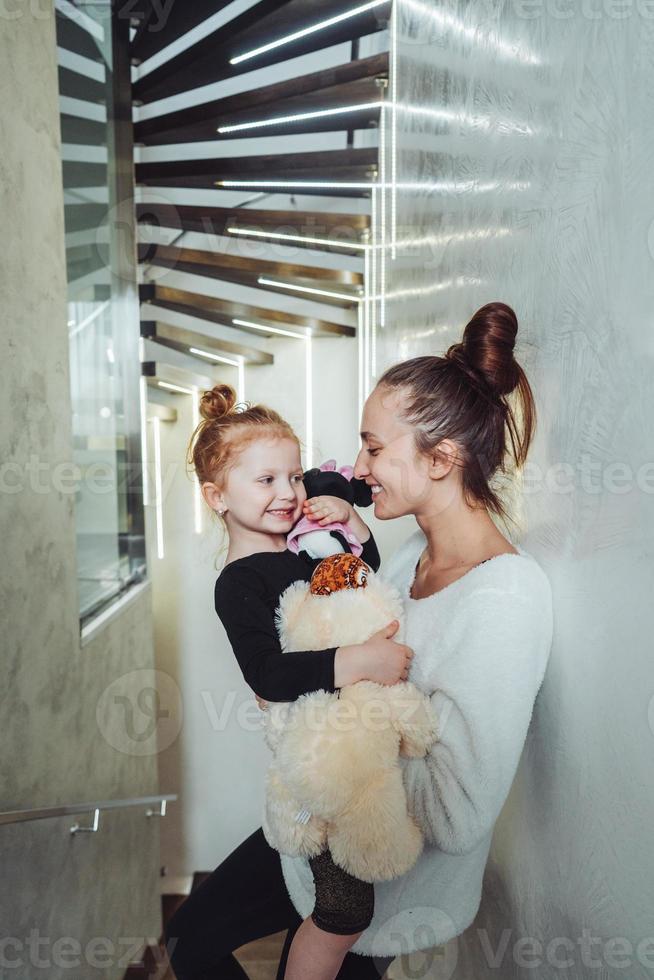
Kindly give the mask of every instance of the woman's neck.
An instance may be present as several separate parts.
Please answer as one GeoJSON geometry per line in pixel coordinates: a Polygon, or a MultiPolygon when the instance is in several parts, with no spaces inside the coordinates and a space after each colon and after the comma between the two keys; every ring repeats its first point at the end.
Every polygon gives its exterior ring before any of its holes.
{"type": "Polygon", "coordinates": [[[435,569],[446,570],[468,565],[473,565],[486,558],[510,550],[515,550],[512,544],[497,528],[485,507],[472,508],[463,503],[447,509],[437,514],[426,514],[416,515],[416,519],[427,540],[427,563],[435,569]]]}

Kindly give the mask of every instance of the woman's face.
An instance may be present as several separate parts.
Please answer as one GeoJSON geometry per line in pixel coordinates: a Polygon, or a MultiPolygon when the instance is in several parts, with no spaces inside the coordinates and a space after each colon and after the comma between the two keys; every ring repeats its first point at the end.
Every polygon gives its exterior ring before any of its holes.
{"type": "Polygon", "coordinates": [[[414,442],[413,428],[401,419],[399,410],[403,400],[400,391],[377,386],[368,398],[364,406],[361,423],[361,439],[363,444],[355,462],[354,476],[365,480],[372,487],[375,517],[384,520],[419,513],[430,498],[432,490],[432,481],[429,474],[428,460],[417,453],[414,442]]]}

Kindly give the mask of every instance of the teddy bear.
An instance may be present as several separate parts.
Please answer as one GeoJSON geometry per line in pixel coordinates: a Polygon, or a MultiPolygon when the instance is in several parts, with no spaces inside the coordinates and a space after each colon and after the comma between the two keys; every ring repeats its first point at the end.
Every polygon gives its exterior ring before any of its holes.
{"type": "MultiPolygon", "coordinates": [[[[264,835],[271,846],[288,855],[312,857],[328,846],[334,862],[361,880],[371,882],[391,879],[405,873],[416,861],[423,847],[422,833],[408,809],[399,756],[422,758],[437,735],[437,723],[428,697],[407,681],[388,686],[365,680],[344,687],[334,693],[321,690],[302,695],[295,702],[270,702],[264,718],[264,735],[273,755],[266,777],[266,796],[262,823],[264,835]]],[[[396,589],[376,575],[358,555],[338,552],[323,559],[314,570],[310,583],[295,581],[282,594],[275,618],[283,651],[317,649],[361,643],[396,618],[402,624],[402,601],[396,589]]]]}

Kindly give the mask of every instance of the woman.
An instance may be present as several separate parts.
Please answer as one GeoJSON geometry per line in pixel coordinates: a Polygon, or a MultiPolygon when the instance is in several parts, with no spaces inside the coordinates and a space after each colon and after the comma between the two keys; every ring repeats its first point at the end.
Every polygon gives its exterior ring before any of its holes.
{"type": "MultiPolygon", "coordinates": [[[[501,534],[489,514],[508,516],[490,481],[511,456],[518,467],[524,465],[535,424],[534,400],[526,376],[512,355],[518,326],[514,312],[503,303],[482,306],[465,328],[462,342],[451,346],[443,357],[418,357],[391,367],[380,379],[363,408],[362,443],[354,474],[372,484],[376,517],[385,520],[413,514],[419,526],[381,572],[405,595],[405,642],[414,650],[409,679],[430,695],[439,727],[438,738],[425,759],[401,760],[409,806],[425,837],[425,850],[414,867],[400,879],[376,884],[373,920],[344,958],[338,978],[378,978],[397,955],[442,944],[462,932],[475,918],[494,825],[511,786],[548,659],[552,635],[552,602],[548,579],[531,555],[501,534]],[[517,413],[506,398],[515,391],[517,413]]],[[[256,937],[289,928],[278,974],[282,980],[292,935],[313,907],[311,870],[306,859],[280,856],[263,845],[259,829],[233,852],[172,918],[165,935],[178,980],[246,977],[229,952],[256,937]]]]}

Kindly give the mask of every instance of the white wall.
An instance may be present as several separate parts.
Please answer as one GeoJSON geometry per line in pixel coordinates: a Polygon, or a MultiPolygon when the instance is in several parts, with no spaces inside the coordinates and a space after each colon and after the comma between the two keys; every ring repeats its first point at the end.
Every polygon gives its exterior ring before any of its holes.
{"type": "MultiPolygon", "coordinates": [[[[389,289],[404,294],[391,302],[385,359],[445,351],[481,303],[500,299],[514,306],[520,323],[516,353],[534,386],[539,417],[522,506],[522,544],[538,558],[553,582],[555,633],[551,659],[515,784],[497,824],[477,920],[457,942],[407,959],[405,976],[474,980],[577,980],[651,977],[654,969],[654,855],[650,843],[654,808],[652,636],[654,632],[653,357],[654,255],[654,8],[645,4],[517,2],[398,0],[398,182],[399,255],[391,266],[389,289]]],[[[432,903],[440,903],[436,881],[432,903]]]]}

